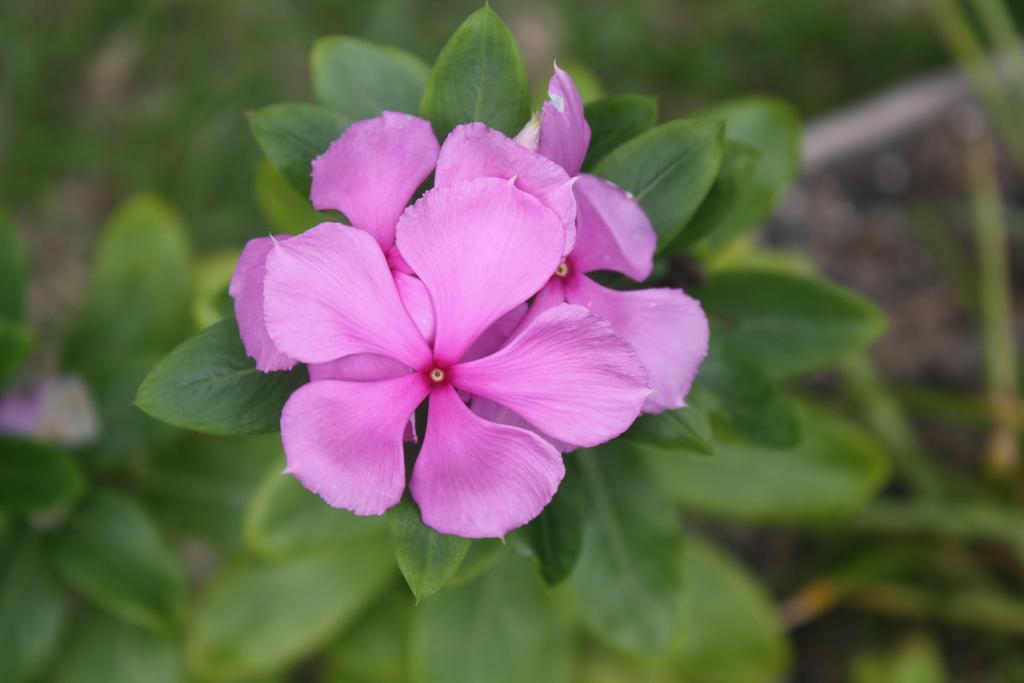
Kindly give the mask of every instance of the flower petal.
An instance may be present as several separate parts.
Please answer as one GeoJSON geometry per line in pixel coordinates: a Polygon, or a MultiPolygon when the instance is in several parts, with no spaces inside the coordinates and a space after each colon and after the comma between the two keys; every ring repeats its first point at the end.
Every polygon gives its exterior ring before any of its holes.
{"type": "MultiPolygon", "coordinates": [[[[267,257],[273,245],[273,239],[269,237],[251,239],[243,249],[235,268],[229,286],[229,294],[234,300],[235,314],[239,330],[247,355],[255,360],[257,368],[263,372],[288,370],[296,365],[297,361],[280,352],[268,334],[264,317],[264,283],[267,257]]],[[[274,239],[285,240],[288,236],[280,236],[274,239]]]]}
{"type": "Polygon", "coordinates": [[[576,246],[569,258],[571,269],[584,273],[599,270],[610,270],[622,273],[637,281],[642,281],[650,275],[657,241],[657,236],[647,215],[632,195],[607,180],[583,173],[574,187],[578,209],[576,246]]]}
{"type": "Polygon", "coordinates": [[[660,288],[629,291],[615,291],[604,287],[584,276],[569,277],[567,292],[569,302],[585,306],[610,322],[613,329],[634,347],[651,380],[652,392],[643,405],[644,412],[655,412],[682,407],[700,365],[707,353],[709,334],[708,321],[699,303],[677,289],[660,288]]]}
{"type": "Polygon", "coordinates": [[[462,363],[489,355],[502,346],[519,326],[530,308],[527,304],[523,303],[511,310],[496,321],[481,334],[462,358],[462,363]]]}
{"type": "Polygon", "coordinates": [[[425,286],[418,278],[400,271],[392,271],[398,293],[407,312],[426,342],[432,344],[435,334],[435,319],[432,302],[425,286]]]}
{"type": "Polygon", "coordinates": [[[542,432],[560,441],[577,446],[595,446],[623,433],[638,416],[644,400],[650,392],[644,370],[632,347],[613,332],[611,325],[582,307],[562,304],[544,312],[500,350],[490,356],[453,367],[450,373],[452,383],[461,390],[490,399],[510,409],[542,432]]]}
{"type": "Polygon", "coordinates": [[[324,363],[316,363],[308,365],[310,381],[335,380],[344,380],[354,382],[369,382],[395,378],[410,374],[415,371],[403,364],[387,356],[369,353],[361,353],[346,356],[324,363]]]}
{"type": "Polygon", "coordinates": [[[568,73],[554,64],[554,73],[549,82],[548,89],[549,100],[542,107],[540,137],[537,149],[542,155],[556,162],[571,176],[578,175],[591,140],[591,130],[584,116],[584,106],[579,92],[568,73]]]}
{"type": "Polygon", "coordinates": [[[317,381],[302,386],[290,397],[282,412],[281,427],[288,473],[293,475],[308,489],[318,494],[331,506],[344,508],[360,515],[377,515],[399,502],[404,490],[405,469],[402,439],[410,416],[429,390],[422,375],[417,374],[376,382],[317,381]]]}
{"type": "Polygon", "coordinates": [[[542,433],[520,416],[507,408],[489,399],[478,396],[472,397],[471,409],[473,413],[488,421],[521,428],[534,432],[561,452],[565,453],[575,450],[575,446],[558,441],[547,435],[542,433]]]}
{"type": "Polygon", "coordinates": [[[535,518],[551,500],[565,472],[561,456],[553,447],[535,434],[519,428],[488,422],[473,414],[450,385],[434,390],[430,398],[427,426],[423,446],[415,464],[409,488],[421,511],[423,522],[438,532],[472,538],[499,537],[535,518]]]}
{"type": "Polygon", "coordinates": [[[270,337],[282,353],[306,363],[322,363],[355,353],[375,353],[391,357],[417,370],[430,363],[430,351],[402,303],[381,249],[368,233],[338,224],[324,223],[286,241],[276,242],[267,260],[264,299],[265,318],[270,337]]]}
{"type": "Polygon", "coordinates": [[[438,159],[434,185],[440,187],[480,177],[514,179],[515,187],[534,196],[558,215],[566,231],[567,242],[563,254],[570,252],[574,240],[576,209],[571,177],[555,163],[481,123],[470,123],[457,126],[445,140],[438,159]]]}
{"type": "Polygon", "coordinates": [[[394,242],[394,231],[398,218],[417,189],[430,174],[437,159],[439,148],[430,123],[417,117],[395,112],[384,112],[378,117],[354,123],[321,155],[313,160],[311,198],[314,207],[319,210],[330,209],[341,211],[353,225],[372,234],[383,249],[387,250],[394,242]]]}
{"type": "Polygon", "coordinates": [[[434,356],[442,364],[454,364],[492,323],[538,291],[557,266],[564,241],[564,234],[556,216],[532,196],[515,188],[510,182],[493,178],[481,178],[430,190],[401,216],[397,230],[397,245],[430,294],[436,317],[434,356]]]}

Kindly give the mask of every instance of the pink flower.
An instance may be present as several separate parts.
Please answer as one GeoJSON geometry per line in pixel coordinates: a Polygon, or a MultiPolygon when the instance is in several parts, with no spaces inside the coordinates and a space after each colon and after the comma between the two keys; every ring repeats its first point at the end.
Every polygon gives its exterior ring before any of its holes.
{"type": "MultiPolygon", "coordinates": [[[[378,117],[354,123],[312,164],[311,202],[317,210],[333,209],[342,212],[354,226],[372,235],[388,258],[400,296],[426,338],[433,334],[433,315],[428,296],[419,281],[409,275],[410,271],[394,247],[395,227],[399,217],[418,188],[432,172],[438,155],[438,144],[428,121],[406,114],[385,112],[378,117]]],[[[244,248],[230,283],[229,292],[234,299],[236,317],[247,354],[255,360],[258,368],[265,372],[291,369],[298,361],[279,350],[268,335],[264,322],[264,283],[267,256],[272,248],[272,238],[252,239],[244,248]]],[[[353,374],[353,378],[364,376],[375,360],[356,359],[345,364],[310,368],[311,376],[317,377],[353,374]]],[[[286,240],[289,236],[277,236],[278,241],[286,240]]]]}
{"type": "MultiPolygon", "coordinates": [[[[350,358],[373,359],[369,380],[319,379],[296,390],[283,409],[281,425],[289,472],[332,505],[364,515],[381,513],[399,501],[406,486],[402,435],[414,411],[425,398],[429,403],[428,424],[409,487],[426,524],[441,532],[469,537],[498,537],[534,518],[548,504],[565,472],[561,456],[552,445],[528,429],[484,420],[468,408],[461,395],[486,399],[515,413],[550,437],[575,446],[593,446],[619,435],[631,425],[649,393],[646,374],[633,349],[603,319],[578,306],[563,304],[546,307],[498,350],[493,350],[522,314],[524,303],[546,284],[565,253],[566,233],[561,213],[549,203],[517,188],[521,179],[479,178],[432,189],[400,216],[395,229],[397,247],[428,293],[436,320],[432,341],[425,338],[405,305],[383,249],[389,247],[389,228],[363,232],[325,223],[293,238],[271,242],[263,285],[265,329],[272,344],[285,357],[312,365],[350,358]],[[381,362],[393,370],[386,379],[375,374],[381,362]]],[[[393,212],[379,211],[379,225],[387,226],[393,212]]]]}
{"type": "MultiPolygon", "coordinates": [[[[436,183],[441,185],[478,176],[533,177],[539,164],[524,165],[519,159],[532,159],[529,150],[535,150],[574,177],[573,189],[576,211],[574,238],[567,247],[567,257],[559,263],[521,324],[526,324],[548,308],[566,302],[581,305],[609,321],[615,331],[633,346],[650,376],[652,392],[643,405],[646,413],[682,407],[696,373],[707,351],[709,333],[707,320],[698,302],[677,289],[664,288],[624,291],[608,289],[587,276],[589,272],[605,270],[618,272],[639,282],[650,276],[657,237],[648,217],[633,196],[606,180],[580,172],[592,134],[585,118],[582,100],[570,76],[557,66],[549,84],[549,98],[539,115],[515,138],[519,145],[494,131],[484,134],[472,128],[475,124],[456,128],[442,146],[436,167],[436,183]],[[529,147],[521,157],[506,150],[498,162],[493,150],[511,145],[529,147]]],[[[518,179],[517,186],[545,201],[545,195],[518,179]]]]}

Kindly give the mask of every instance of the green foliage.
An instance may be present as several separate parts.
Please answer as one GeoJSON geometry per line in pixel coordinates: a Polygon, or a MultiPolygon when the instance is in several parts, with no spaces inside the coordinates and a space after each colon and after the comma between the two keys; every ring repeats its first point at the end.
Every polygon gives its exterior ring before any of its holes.
{"type": "Polygon", "coordinates": [[[789,105],[776,99],[764,97],[747,97],[723,103],[702,113],[704,117],[721,120],[725,125],[725,137],[728,142],[739,143],[750,146],[760,153],[753,174],[738,193],[729,211],[716,221],[717,228],[711,241],[720,246],[745,230],[759,226],[768,216],[782,198],[798,171],[800,160],[800,125],[798,117],[789,105]]]}
{"type": "Polygon", "coordinates": [[[432,122],[438,138],[443,140],[451,129],[461,123],[480,121],[510,136],[514,136],[526,122],[529,115],[529,96],[526,71],[514,38],[500,18],[487,5],[469,16],[445,44],[430,73],[420,107],[421,115],[432,122]]]}
{"type": "Polygon", "coordinates": [[[59,503],[71,500],[82,490],[82,480],[78,468],[67,452],[53,446],[0,435],[0,510],[21,513],[39,511],[59,503]]]}
{"type": "Polygon", "coordinates": [[[386,518],[395,550],[398,567],[418,602],[442,589],[447,582],[459,569],[471,545],[470,539],[441,534],[426,526],[421,521],[419,509],[409,496],[405,496],[400,503],[387,511],[386,518]]]}
{"type": "Polygon", "coordinates": [[[289,233],[297,233],[314,226],[328,219],[313,209],[309,200],[297,192],[271,163],[264,160],[257,166],[255,186],[256,196],[265,219],[273,229],[289,233]]]}
{"type": "Polygon", "coordinates": [[[312,104],[286,103],[263,107],[250,115],[249,122],[252,133],[267,159],[303,198],[309,196],[311,181],[311,161],[324,152],[354,119],[330,109],[312,104]]]}
{"type": "Polygon", "coordinates": [[[294,390],[309,380],[304,366],[285,372],[263,373],[257,369],[253,360],[247,356],[239,335],[236,322],[232,319],[219,322],[181,344],[155,366],[145,378],[135,399],[136,405],[148,414],[165,422],[179,427],[217,435],[236,435],[253,434],[277,430],[281,411],[285,402],[294,390]]]}
{"type": "Polygon", "coordinates": [[[314,95],[321,103],[353,120],[372,118],[386,110],[417,114],[429,72],[427,65],[417,58],[397,48],[379,45],[349,36],[330,36],[316,40],[311,55],[311,74],[314,95]]]}
{"type": "Polygon", "coordinates": [[[295,555],[279,562],[250,562],[239,565],[221,575],[202,598],[186,643],[187,660],[192,673],[211,681],[236,681],[277,672],[324,645],[378,597],[394,576],[392,553],[386,534],[382,534],[350,547],[295,555]]]}
{"type": "Polygon", "coordinates": [[[34,681],[56,654],[65,611],[65,598],[62,588],[45,561],[40,537],[30,532],[13,533],[0,530],[0,680],[11,683],[34,681]]]}
{"type": "Polygon", "coordinates": [[[631,428],[626,438],[633,444],[642,448],[673,452],[683,451],[692,454],[709,455],[713,453],[712,427],[708,406],[710,400],[699,387],[694,387],[687,397],[687,403],[685,407],[656,414],[642,414],[631,428]]]}
{"type": "Polygon", "coordinates": [[[738,267],[717,271],[696,293],[708,313],[722,322],[718,331],[729,343],[775,378],[786,378],[824,368],[865,347],[878,338],[884,329],[885,319],[875,306],[860,295],[820,278],[797,275],[776,270],[738,267]]]}
{"type": "Polygon", "coordinates": [[[724,125],[712,119],[682,119],[660,125],[636,136],[616,148],[595,165],[593,172],[611,181],[634,195],[648,215],[658,235],[659,248],[664,248],[684,229],[712,186],[722,159],[724,125]]]}
{"type": "Polygon", "coordinates": [[[587,626],[608,643],[627,652],[644,655],[662,655],[676,639],[680,628],[683,581],[678,561],[681,544],[679,524],[672,503],[663,495],[641,461],[615,441],[594,451],[582,451],[575,457],[581,470],[588,500],[582,552],[568,583],[576,607],[587,626]]]}
{"type": "Polygon", "coordinates": [[[408,647],[414,610],[406,594],[393,591],[381,600],[373,604],[362,618],[332,646],[327,650],[327,683],[404,683],[409,680],[409,654],[408,647]]]}
{"type": "Polygon", "coordinates": [[[869,652],[856,657],[851,668],[851,683],[946,683],[947,677],[941,654],[934,642],[924,637],[918,636],[909,639],[892,652],[869,652]]]}
{"type": "Polygon", "coordinates": [[[243,515],[271,463],[277,464],[282,456],[280,437],[275,434],[255,437],[220,438],[194,437],[168,447],[155,456],[141,493],[146,503],[163,524],[179,532],[196,534],[226,549],[233,550],[242,547],[243,515]]]}
{"type": "Polygon", "coordinates": [[[581,474],[571,461],[567,463],[565,476],[552,500],[539,516],[524,528],[526,539],[538,562],[541,575],[549,585],[555,585],[566,579],[572,572],[578,560],[583,544],[583,529],[586,507],[585,492],[581,474]]]}
{"type": "Polygon", "coordinates": [[[25,312],[27,262],[23,247],[13,227],[4,214],[0,211],[0,389],[20,364],[29,351],[33,340],[32,332],[24,322],[25,312]]]}
{"type": "Polygon", "coordinates": [[[743,354],[719,335],[713,326],[709,353],[701,367],[697,384],[707,389],[712,415],[728,428],[755,443],[776,447],[786,447],[797,443],[800,437],[800,428],[794,403],[767,374],[765,370],[743,354]]]}
{"type": "Polygon", "coordinates": [[[769,683],[776,680],[784,673],[789,661],[789,650],[784,630],[771,599],[753,576],[735,560],[705,541],[691,535],[687,537],[683,554],[684,572],[687,578],[683,615],[684,643],[676,664],[678,672],[684,680],[700,681],[704,683],[769,683]]]}
{"type": "Polygon", "coordinates": [[[635,95],[608,96],[585,104],[585,118],[591,129],[591,140],[583,166],[584,170],[589,170],[611,152],[629,140],[653,128],[657,121],[658,111],[657,101],[654,97],[635,95]]]}
{"type": "Polygon", "coordinates": [[[90,494],[67,522],[51,539],[50,550],[55,567],[67,583],[100,606],[130,623],[166,632],[181,618],[184,608],[184,582],[182,569],[155,522],[135,501],[117,494],[97,490],[90,494]]]}
{"type": "Polygon", "coordinates": [[[189,247],[184,227],[176,214],[164,202],[149,196],[139,196],[121,205],[104,227],[97,249],[91,285],[84,307],[64,344],[63,363],[65,370],[82,374],[88,382],[99,409],[102,434],[91,455],[97,461],[114,462],[156,443],[168,440],[168,432],[129,404],[146,372],[158,358],[186,335],[190,329],[191,275],[189,247]]]}
{"type": "Polygon", "coordinates": [[[888,476],[889,460],[875,440],[847,420],[821,408],[802,405],[799,410],[803,439],[791,448],[772,448],[726,438],[716,441],[714,457],[690,458],[668,452],[644,451],[644,459],[655,474],[654,479],[679,502],[688,507],[715,515],[759,522],[812,522],[854,513],[876,494],[888,476]]]}
{"type": "Polygon", "coordinates": [[[440,593],[415,609],[411,648],[411,680],[415,683],[519,683],[526,680],[535,683],[566,683],[569,679],[569,642],[567,630],[555,611],[551,596],[528,563],[507,550],[494,568],[467,585],[440,593]]]}
{"type": "Polygon", "coordinates": [[[167,635],[156,633],[124,622],[96,610],[89,610],[79,618],[72,628],[68,643],[57,668],[56,683],[136,683],[141,680],[150,683],[178,683],[183,680],[182,663],[179,644],[167,635]]]}
{"type": "Polygon", "coordinates": [[[262,556],[273,558],[285,558],[291,555],[324,548],[357,548],[367,539],[377,538],[386,532],[384,521],[378,517],[359,517],[345,510],[331,508],[318,496],[305,488],[293,477],[282,473],[283,465],[278,461],[272,465],[250,502],[244,517],[245,540],[251,549],[262,556]]]}

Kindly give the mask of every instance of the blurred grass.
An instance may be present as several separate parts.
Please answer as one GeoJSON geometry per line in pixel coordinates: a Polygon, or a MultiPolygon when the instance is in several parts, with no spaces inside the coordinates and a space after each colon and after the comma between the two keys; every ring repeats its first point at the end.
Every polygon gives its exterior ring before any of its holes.
{"type": "MultiPolygon", "coordinates": [[[[0,203],[22,213],[41,203],[62,201],[48,194],[65,179],[98,181],[110,200],[141,190],[156,190],[182,209],[200,247],[223,246],[266,231],[251,195],[256,151],[242,112],[274,101],[309,99],[307,53],[316,35],[350,33],[403,46],[430,61],[457,22],[480,4],[478,0],[448,0],[428,3],[405,0],[214,1],[128,0],[6,0],[0,9],[0,203]]],[[[663,116],[672,117],[727,96],[750,91],[772,92],[792,101],[804,115],[812,115],[944,62],[942,48],[916,2],[837,0],[789,0],[784,6],[769,0],[639,0],[627,4],[612,0],[495,0],[492,4],[521,40],[534,86],[542,89],[552,58],[589,64],[610,92],[652,92],[661,95],[663,116]]]]}

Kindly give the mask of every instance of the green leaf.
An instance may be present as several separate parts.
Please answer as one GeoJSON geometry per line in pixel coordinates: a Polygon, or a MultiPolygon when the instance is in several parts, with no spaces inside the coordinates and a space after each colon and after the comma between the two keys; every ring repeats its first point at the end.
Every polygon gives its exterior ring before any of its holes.
{"type": "Polygon", "coordinates": [[[149,196],[139,196],[121,205],[109,220],[101,235],[97,250],[91,286],[85,306],[71,333],[64,350],[64,364],[68,369],[84,371],[92,384],[91,369],[114,361],[123,361],[126,354],[138,355],[145,352],[163,352],[182,339],[190,328],[190,256],[185,227],[174,211],[160,200],[149,196]]]}
{"type": "Polygon", "coordinates": [[[574,569],[582,548],[584,519],[586,504],[582,475],[570,460],[567,464],[566,473],[553,499],[537,518],[525,526],[524,533],[527,541],[538,561],[541,574],[547,584],[554,585],[566,579],[574,569]]]}
{"type": "Polygon", "coordinates": [[[327,683],[404,683],[408,680],[409,656],[408,649],[413,613],[413,609],[407,595],[395,592],[391,592],[367,610],[365,617],[351,627],[335,645],[327,650],[327,683]]]}
{"type": "Polygon", "coordinates": [[[25,251],[19,238],[7,216],[0,211],[0,319],[6,319],[10,321],[19,321],[24,320],[26,296],[27,265],[25,251]]]}
{"type": "Polygon", "coordinates": [[[237,566],[218,577],[200,602],[186,646],[189,667],[195,675],[211,681],[234,681],[278,672],[324,645],[373,601],[392,580],[394,564],[389,540],[383,530],[378,536],[342,550],[332,549],[292,557],[285,561],[252,563],[237,566]]]}
{"type": "Polygon", "coordinates": [[[466,556],[471,544],[469,539],[438,533],[422,523],[418,506],[406,495],[400,503],[387,511],[386,518],[394,546],[397,562],[402,574],[418,602],[442,589],[450,578],[457,572],[466,556]]]}
{"type": "Polygon", "coordinates": [[[376,44],[348,36],[329,36],[316,40],[311,56],[311,75],[314,95],[321,103],[353,120],[359,120],[375,117],[385,110],[417,114],[430,68],[420,60],[399,48],[376,44]]]}
{"type": "Polygon", "coordinates": [[[246,542],[257,553],[266,557],[283,557],[326,547],[344,547],[357,548],[367,538],[376,538],[385,532],[383,519],[379,517],[359,517],[345,510],[331,507],[318,496],[306,489],[293,477],[282,473],[283,464],[278,462],[271,466],[245,512],[244,529],[246,542]]]}
{"type": "Polygon", "coordinates": [[[941,652],[932,640],[923,636],[914,636],[901,643],[897,649],[891,652],[874,651],[858,655],[852,663],[850,680],[854,683],[944,683],[948,680],[941,652]]]}
{"type": "Polygon", "coordinates": [[[243,546],[242,521],[244,512],[271,463],[277,464],[283,458],[280,436],[274,434],[254,437],[216,438],[196,436],[171,447],[156,455],[141,492],[148,506],[163,523],[180,532],[197,534],[227,549],[235,549],[243,546]]]}
{"type": "Polygon", "coordinates": [[[657,100],[653,97],[633,95],[619,95],[601,98],[585,105],[585,117],[591,128],[591,140],[583,166],[584,170],[589,170],[611,152],[629,140],[654,127],[658,113],[657,100]]]}
{"type": "Polygon", "coordinates": [[[180,683],[183,679],[183,665],[178,643],[165,635],[155,633],[121,621],[96,610],[89,610],[74,626],[56,673],[56,683],[137,683],[142,680],[148,683],[180,683]]]}
{"type": "Polygon", "coordinates": [[[605,641],[621,650],[638,655],[658,655],[664,653],[676,638],[680,627],[682,584],[678,561],[681,539],[675,511],[638,458],[616,442],[595,450],[579,452],[575,457],[582,471],[588,499],[583,548],[575,570],[570,577],[568,586],[578,610],[587,626],[605,641]]]}
{"type": "Polygon", "coordinates": [[[709,353],[700,369],[697,384],[707,390],[712,414],[732,430],[755,443],[777,447],[786,447],[797,443],[800,438],[800,427],[794,403],[765,372],[760,366],[753,362],[725,341],[714,327],[711,336],[709,353]]]}
{"type": "Polygon", "coordinates": [[[109,492],[93,491],[52,539],[50,550],[58,572],[73,587],[102,607],[130,623],[159,630],[167,630],[182,615],[184,604],[184,580],[181,566],[148,513],[132,500],[109,492]]]}
{"type": "Polygon", "coordinates": [[[633,194],[647,213],[658,235],[659,248],[664,248],[684,229],[709,191],[717,175],[723,152],[723,124],[711,119],[690,120],[680,119],[660,125],[629,140],[604,157],[594,168],[594,173],[607,179],[633,194]]]}
{"type": "Polygon", "coordinates": [[[65,611],[64,591],[45,562],[39,537],[26,531],[19,534],[9,533],[0,535],[0,679],[6,683],[21,683],[36,679],[56,654],[65,611]]]}
{"type": "Polygon", "coordinates": [[[302,197],[309,197],[311,181],[311,163],[314,158],[325,152],[332,142],[340,136],[352,121],[349,117],[326,108],[311,104],[295,103],[284,103],[263,107],[250,115],[249,122],[252,133],[266,157],[302,197]]]}
{"type": "Polygon", "coordinates": [[[224,315],[222,304],[222,297],[227,291],[240,254],[240,249],[229,248],[206,254],[200,258],[195,268],[192,308],[193,317],[199,329],[205,329],[228,317],[233,317],[233,304],[229,315],[224,315]]]}
{"type": "Polygon", "coordinates": [[[643,414],[631,427],[626,437],[630,443],[642,448],[673,452],[685,452],[693,454],[709,455],[713,454],[713,445],[710,416],[708,406],[710,400],[700,387],[694,387],[687,397],[688,406],[655,414],[643,414]]]}
{"type": "Polygon", "coordinates": [[[684,250],[725,225],[735,210],[738,202],[744,201],[744,192],[751,182],[760,158],[760,152],[752,146],[727,140],[718,174],[710,190],[685,231],[678,235],[667,248],[670,253],[684,250]]]}
{"type": "Polygon", "coordinates": [[[722,551],[695,537],[688,536],[682,556],[687,582],[683,615],[684,645],[678,660],[678,671],[682,679],[712,683],[769,683],[780,679],[789,664],[789,650],[783,627],[771,599],[748,571],[722,551]]]}
{"type": "Polygon", "coordinates": [[[875,495],[887,478],[889,463],[881,447],[859,428],[834,414],[808,405],[799,405],[803,439],[795,447],[776,449],[724,439],[716,442],[714,458],[683,458],[664,453],[644,452],[643,456],[658,481],[679,503],[712,515],[758,522],[810,522],[843,516],[857,511],[875,495]]]}
{"type": "Polygon", "coordinates": [[[30,352],[34,339],[34,335],[31,329],[26,324],[10,319],[0,318],[0,388],[6,384],[30,352]]]}
{"type": "Polygon", "coordinates": [[[22,513],[39,511],[74,498],[82,490],[83,482],[76,464],[67,452],[53,446],[0,435],[0,510],[22,513]]]}
{"type": "Polygon", "coordinates": [[[555,611],[548,591],[528,562],[507,551],[495,567],[471,583],[458,588],[444,591],[415,609],[411,647],[412,656],[412,682],[419,683],[563,683],[569,680],[569,644],[568,633],[555,611]]]}
{"type": "Polygon", "coordinates": [[[756,227],[764,221],[783,197],[799,169],[801,128],[798,116],[789,105],[779,100],[766,97],[748,97],[724,103],[702,113],[703,117],[721,120],[726,124],[725,136],[728,141],[742,143],[753,147],[761,153],[753,175],[733,204],[733,209],[719,223],[712,240],[717,244],[723,244],[744,230],[756,227]]]}
{"type": "Polygon", "coordinates": [[[464,585],[472,581],[490,569],[501,556],[507,547],[503,539],[484,538],[476,540],[472,543],[466,556],[458,570],[447,583],[447,587],[450,588],[464,585]]]}
{"type": "Polygon", "coordinates": [[[421,115],[431,121],[439,139],[444,140],[452,128],[462,123],[479,121],[510,136],[516,135],[529,117],[529,96],[526,70],[513,36],[495,12],[485,5],[467,18],[446,43],[429,75],[420,108],[421,115]]]}
{"type": "Polygon", "coordinates": [[[142,383],[135,400],[137,406],[151,416],[174,426],[215,435],[237,435],[261,433],[278,430],[281,410],[288,397],[300,386],[308,381],[308,374],[303,365],[286,372],[262,373],[246,354],[234,320],[224,320],[208,328],[181,344],[153,368],[142,383]]]}
{"type": "Polygon", "coordinates": [[[823,279],[769,269],[736,267],[716,272],[696,293],[706,311],[722,320],[722,330],[733,346],[776,378],[782,379],[824,368],[864,348],[880,336],[885,326],[884,316],[872,303],[860,295],[823,279]]]}
{"type": "Polygon", "coordinates": [[[309,200],[299,194],[270,162],[263,160],[258,164],[256,174],[256,194],[262,214],[272,228],[289,233],[299,233],[328,219],[313,209],[309,200]]]}

